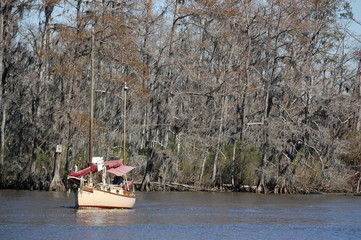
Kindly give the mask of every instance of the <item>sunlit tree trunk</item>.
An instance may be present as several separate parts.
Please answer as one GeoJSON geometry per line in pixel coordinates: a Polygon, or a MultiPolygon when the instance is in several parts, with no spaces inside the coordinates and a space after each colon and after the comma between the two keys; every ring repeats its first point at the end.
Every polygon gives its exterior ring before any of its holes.
{"type": "Polygon", "coordinates": [[[1,137],[0,142],[0,165],[1,167],[4,163],[4,159],[5,141],[5,113],[5,109],[3,97],[3,88],[4,88],[3,84],[4,64],[4,49],[5,45],[4,32],[4,14],[5,0],[0,0],[0,109],[2,118],[1,131],[0,133],[1,137]]]}
{"type": "Polygon", "coordinates": [[[203,155],[204,155],[203,158],[202,162],[200,175],[199,178],[199,184],[201,185],[203,183],[203,179],[204,171],[206,163],[208,157],[208,153],[209,151],[207,147],[206,149],[203,155]]]}
{"type": "Polygon", "coordinates": [[[358,102],[358,112],[356,118],[356,126],[355,130],[358,131],[360,131],[361,129],[361,60],[360,58],[358,65],[357,73],[355,77],[356,81],[355,89],[355,93],[354,94],[358,102]]]}
{"type": "Polygon", "coordinates": [[[216,182],[217,172],[219,161],[219,155],[221,150],[222,142],[224,119],[224,118],[227,113],[227,106],[228,102],[227,97],[226,95],[224,98],[225,99],[221,101],[221,110],[219,116],[220,121],[219,125],[217,141],[216,149],[216,153],[214,158],[213,167],[212,177],[212,181],[215,185],[216,182]]]}

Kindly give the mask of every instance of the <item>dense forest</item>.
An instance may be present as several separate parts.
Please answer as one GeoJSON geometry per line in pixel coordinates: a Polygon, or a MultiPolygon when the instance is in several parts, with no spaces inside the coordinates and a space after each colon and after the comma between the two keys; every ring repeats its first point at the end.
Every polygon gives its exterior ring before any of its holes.
{"type": "Polygon", "coordinates": [[[0,147],[0,188],[35,189],[47,190],[54,175],[56,145],[62,145],[60,175],[64,182],[70,169],[87,167],[89,138],[90,78],[95,77],[95,98],[93,155],[113,159],[123,157],[124,83],[129,87],[126,101],[127,163],[137,168],[130,176],[137,181],[141,190],[152,190],[150,182],[186,184],[203,189],[225,189],[241,190],[245,186],[255,186],[254,191],[262,193],[359,192],[361,179],[361,64],[360,39],[349,30],[349,23],[354,21],[351,7],[347,0],[115,0],[0,0],[0,147]]]}

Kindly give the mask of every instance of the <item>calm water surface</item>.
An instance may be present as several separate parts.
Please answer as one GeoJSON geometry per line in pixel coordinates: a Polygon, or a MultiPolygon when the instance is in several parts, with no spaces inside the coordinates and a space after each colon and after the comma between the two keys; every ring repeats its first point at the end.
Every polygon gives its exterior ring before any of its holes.
{"type": "Polygon", "coordinates": [[[139,192],[135,208],[131,210],[78,210],[73,207],[73,196],[67,197],[65,193],[26,191],[0,190],[0,239],[72,239],[76,240],[87,239],[196,239],[325,239],[361,239],[361,197],[332,195],[261,195],[240,193],[176,192],[153,192],[149,193],[139,192]]]}

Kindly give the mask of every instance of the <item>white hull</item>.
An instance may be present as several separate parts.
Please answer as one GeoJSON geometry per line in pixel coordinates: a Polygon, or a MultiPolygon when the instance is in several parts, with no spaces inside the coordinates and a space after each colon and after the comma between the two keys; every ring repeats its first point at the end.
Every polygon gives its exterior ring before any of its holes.
{"type": "Polygon", "coordinates": [[[110,187],[103,190],[95,188],[84,187],[82,191],[78,189],[75,193],[75,206],[79,208],[125,208],[129,209],[133,207],[135,203],[136,199],[133,193],[129,193],[118,187],[110,187]]]}

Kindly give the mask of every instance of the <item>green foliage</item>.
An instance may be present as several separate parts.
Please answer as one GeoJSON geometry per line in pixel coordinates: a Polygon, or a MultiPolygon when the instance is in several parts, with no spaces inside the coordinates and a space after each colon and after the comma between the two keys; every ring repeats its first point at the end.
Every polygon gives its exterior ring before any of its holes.
{"type": "Polygon", "coordinates": [[[183,161],[185,162],[180,163],[180,170],[182,174],[181,178],[181,182],[189,184],[194,184],[198,182],[198,174],[200,171],[200,169],[196,162],[189,162],[183,161]]]}
{"type": "Polygon", "coordinates": [[[295,158],[295,162],[299,162],[300,161],[304,158],[305,150],[306,149],[303,148],[299,149],[297,153],[295,158]]]}
{"type": "Polygon", "coordinates": [[[147,156],[148,152],[149,151],[145,148],[143,148],[139,150],[138,153],[139,155],[143,156],[147,156]]]}
{"type": "Polygon", "coordinates": [[[84,149],[81,149],[75,153],[73,161],[74,165],[77,165],[79,170],[84,167],[86,167],[89,161],[88,160],[88,153],[87,149],[83,148],[84,149]]]}
{"type": "MultiPolygon", "coordinates": [[[[260,149],[244,144],[240,142],[236,142],[236,146],[234,166],[232,161],[233,155],[233,144],[226,145],[221,148],[221,152],[219,156],[218,176],[220,183],[231,183],[232,175],[234,175],[235,184],[248,185],[254,185],[257,183],[258,177],[256,173],[256,170],[259,166],[261,162],[261,153],[260,149]],[[232,172],[234,167],[234,173],[232,172]]],[[[214,149],[209,156],[207,160],[206,168],[205,169],[206,173],[204,177],[204,184],[211,184],[211,179],[215,154],[216,154],[214,149]]]]}
{"type": "Polygon", "coordinates": [[[36,164],[39,167],[37,168],[41,168],[43,167],[47,169],[51,169],[53,168],[54,158],[51,153],[52,152],[40,150],[37,155],[36,164]]]}
{"type": "Polygon", "coordinates": [[[347,143],[346,151],[339,156],[340,159],[342,163],[346,164],[348,166],[355,167],[361,165],[361,132],[352,132],[345,135],[345,139],[347,140],[348,144],[347,143]]]}
{"type": "Polygon", "coordinates": [[[239,170],[240,179],[240,183],[242,184],[255,185],[258,178],[258,177],[255,171],[260,165],[262,160],[261,150],[257,148],[249,146],[243,146],[241,149],[239,159],[239,163],[237,166],[239,170]]]}
{"type": "Polygon", "coordinates": [[[116,156],[120,156],[122,149],[122,147],[120,146],[116,146],[111,148],[112,150],[112,155],[116,156]]]}

